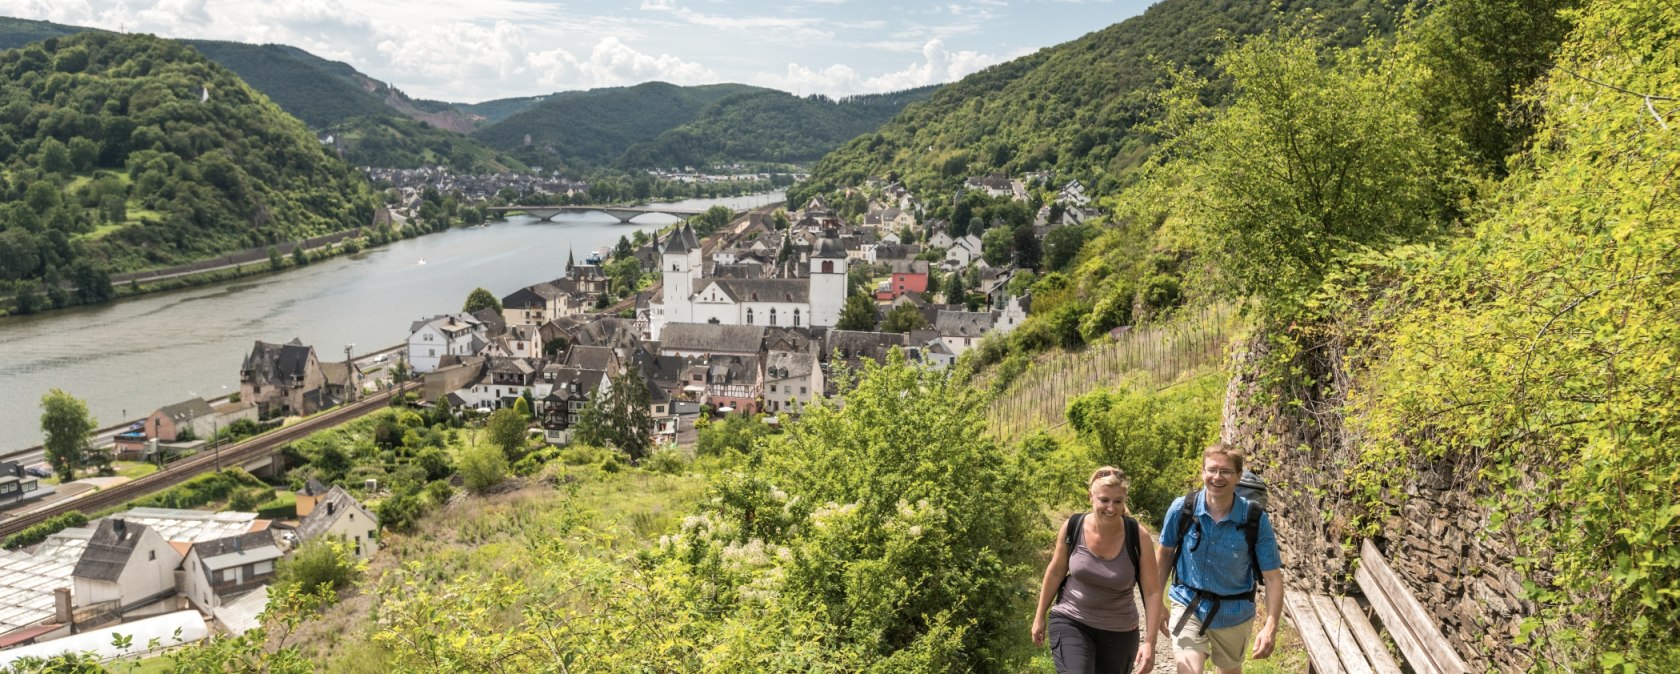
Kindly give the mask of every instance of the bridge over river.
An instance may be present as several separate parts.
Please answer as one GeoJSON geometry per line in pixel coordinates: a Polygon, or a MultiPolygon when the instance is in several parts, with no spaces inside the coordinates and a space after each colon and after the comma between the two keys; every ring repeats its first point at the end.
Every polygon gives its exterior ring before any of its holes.
{"type": "Polygon", "coordinates": [[[504,216],[511,212],[522,212],[543,221],[547,221],[563,213],[575,213],[598,212],[617,218],[623,223],[629,223],[635,218],[645,214],[658,213],[680,218],[687,218],[699,215],[705,211],[679,208],[606,206],[590,205],[566,205],[564,206],[514,206],[490,207],[485,210],[504,216]]]}

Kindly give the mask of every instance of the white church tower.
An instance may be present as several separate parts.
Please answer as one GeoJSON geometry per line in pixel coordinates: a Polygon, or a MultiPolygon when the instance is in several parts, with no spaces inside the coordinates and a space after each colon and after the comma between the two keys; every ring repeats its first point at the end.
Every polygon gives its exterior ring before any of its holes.
{"type": "Polygon", "coordinates": [[[692,297],[695,290],[695,281],[701,276],[701,248],[691,228],[685,225],[668,235],[661,257],[661,267],[663,286],[663,301],[650,322],[654,325],[651,333],[657,337],[664,325],[672,323],[687,323],[693,321],[692,297]]]}
{"type": "Polygon", "coordinates": [[[847,296],[848,276],[848,259],[845,251],[834,238],[824,237],[817,241],[810,258],[809,288],[810,324],[816,327],[832,327],[837,325],[847,296]]]}

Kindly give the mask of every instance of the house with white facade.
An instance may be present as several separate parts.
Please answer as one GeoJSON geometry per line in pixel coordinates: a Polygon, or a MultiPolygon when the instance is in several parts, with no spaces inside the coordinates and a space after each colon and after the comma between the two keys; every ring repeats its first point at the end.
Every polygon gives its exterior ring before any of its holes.
{"type": "Polygon", "coordinates": [[[377,536],[378,528],[378,518],[341,487],[335,485],[319,496],[308,514],[302,517],[298,530],[299,539],[306,542],[323,536],[336,537],[350,546],[354,555],[363,560],[371,558],[378,550],[377,536]]]}
{"type": "Polygon", "coordinates": [[[803,408],[824,391],[825,379],[816,354],[807,352],[783,351],[769,351],[765,359],[764,388],[763,394],[766,413],[779,414],[803,408]]]}
{"type": "Polygon", "coordinates": [[[489,344],[488,327],[481,321],[469,314],[462,313],[437,316],[412,323],[407,343],[407,358],[412,371],[420,373],[430,372],[438,368],[441,360],[446,356],[473,356],[489,344]]]}
{"type": "Polygon", "coordinates": [[[182,572],[179,590],[194,606],[203,612],[213,614],[223,603],[247,592],[258,589],[274,578],[276,562],[283,556],[272,530],[259,531],[193,543],[182,562],[182,572]]]}
{"type": "Polygon", "coordinates": [[[973,346],[994,325],[995,317],[991,312],[976,312],[945,310],[939,310],[934,327],[944,347],[954,355],[959,355],[973,346]]]}
{"type": "Polygon", "coordinates": [[[131,523],[119,518],[105,518],[97,522],[82,554],[72,571],[73,603],[77,608],[108,604],[107,613],[123,618],[129,612],[152,604],[154,610],[147,614],[169,612],[177,607],[171,602],[159,603],[175,595],[177,590],[175,572],[182,559],[180,552],[155,530],[142,524],[131,523]]]}

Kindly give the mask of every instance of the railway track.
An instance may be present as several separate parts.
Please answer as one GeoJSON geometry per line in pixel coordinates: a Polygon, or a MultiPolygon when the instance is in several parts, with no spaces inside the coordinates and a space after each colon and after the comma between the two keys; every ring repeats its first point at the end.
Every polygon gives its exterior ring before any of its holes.
{"type": "Polygon", "coordinates": [[[309,417],[297,423],[212,452],[200,452],[171,464],[164,470],[118,485],[102,489],[82,497],[65,500],[40,509],[0,521],[0,537],[9,536],[60,514],[75,511],[91,514],[147,496],[181,483],[193,477],[226,466],[240,465],[253,459],[277,452],[286,445],[314,433],[358,418],[387,407],[392,396],[414,390],[421,385],[417,382],[409,382],[402,387],[381,392],[358,402],[309,417]]]}

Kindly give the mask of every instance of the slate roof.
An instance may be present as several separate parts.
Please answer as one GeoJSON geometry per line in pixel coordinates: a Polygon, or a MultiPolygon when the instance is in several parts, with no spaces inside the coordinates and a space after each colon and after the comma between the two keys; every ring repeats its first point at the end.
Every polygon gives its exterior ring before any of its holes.
{"type": "Polygon", "coordinates": [[[708,384],[715,385],[740,384],[751,384],[759,382],[759,358],[755,356],[713,356],[708,363],[708,384]]]}
{"type": "Polygon", "coordinates": [[[517,308],[521,309],[546,307],[547,303],[553,300],[568,295],[567,291],[553,282],[542,282],[517,290],[503,298],[501,302],[504,308],[517,308]]]}
{"type": "Polygon", "coordinates": [[[752,278],[750,279],[706,279],[718,286],[736,302],[760,302],[809,303],[809,283],[799,279],[778,279],[752,278]]]}
{"type": "Polygon", "coordinates": [[[264,530],[195,543],[192,549],[197,551],[201,563],[211,571],[215,571],[256,562],[277,559],[282,556],[272,531],[264,530]]]}
{"type": "Polygon", "coordinates": [[[824,237],[817,240],[812,257],[818,259],[842,259],[846,257],[845,251],[835,239],[828,237],[824,237]]]}
{"type": "Polygon", "coordinates": [[[313,352],[312,347],[303,345],[299,339],[294,338],[291,342],[280,344],[269,343],[258,340],[242,365],[242,372],[247,372],[254,383],[265,384],[289,385],[292,379],[301,380],[306,374],[309,357],[313,352]]]}
{"type": "Polygon", "coordinates": [[[605,371],[613,367],[616,356],[612,348],[601,346],[590,346],[574,345],[567,353],[563,366],[567,367],[581,369],[605,371]]]}
{"type": "Polygon", "coordinates": [[[898,333],[886,333],[861,331],[830,330],[823,354],[827,357],[838,350],[842,358],[855,361],[860,358],[867,358],[879,361],[884,361],[890,348],[895,346],[902,347],[906,345],[905,335],[898,333]]]}
{"type": "Polygon", "coordinates": [[[142,535],[148,529],[144,525],[128,523],[122,519],[104,518],[99,521],[87,543],[87,547],[74,567],[72,576],[101,581],[117,582],[142,535]]]}
{"type": "Polygon", "coordinates": [[[927,261],[923,260],[893,260],[890,264],[892,274],[929,274],[929,265],[927,261]]]}
{"type": "Polygon", "coordinates": [[[766,358],[766,379],[792,379],[809,378],[813,371],[817,366],[817,358],[812,354],[787,351],[771,351],[766,358]]]}
{"type": "Polygon", "coordinates": [[[941,336],[952,337],[979,337],[990,329],[995,320],[995,316],[990,312],[976,312],[941,310],[938,314],[935,324],[935,328],[941,336]]]}
{"type": "Polygon", "coordinates": [[[738,353],[758,353],[764,341],[765,331],[764,326],[750,325],[742,326],[686,323],[673,323],[665,327],[661,335],[661,351],[667,352],[738,353]]]}
{"type": "Polygon", "coordinates": [[[349,494],[341,487],[335,485],[322,496],[308,516],[304,517],[299,525],[298,531],[299,539],[310,540],[325,532],[346,511],[355,508],[369,518],[374,526],[377,526],[377,517],[364,508],[349,494]]]}
{"type": "Polygon", "coordinates": [[[196,419],[207,419],[215,414],[213,408],[201,398],[196,397],[191,399],[160,408],[159,411],[178,424],[196,419]]]}

